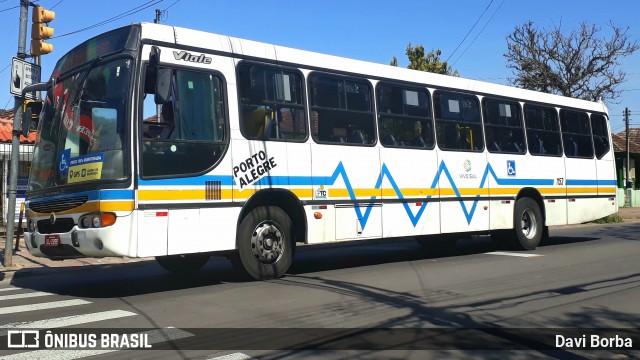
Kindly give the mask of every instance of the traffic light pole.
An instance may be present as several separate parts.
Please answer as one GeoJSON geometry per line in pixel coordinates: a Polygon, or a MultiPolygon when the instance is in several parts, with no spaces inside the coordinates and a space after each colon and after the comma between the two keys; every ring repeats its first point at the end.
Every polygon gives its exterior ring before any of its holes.
{"type": "MultiPolygon", "coordinates": [[[[4,267],[10,267],[13,265],[12,261],[15,224],[15,209],[17,190],[17,177],[19,162],[19,151],[21,127],[22,107],[22,99],[16,95],[14,105],[14,114],[12,138],[11,161],[9,178],[7,222],[4,261],[4,267]]],[[[20,0],[20,16],[19,25],[20,23],[17,58],[26,59],[26,48],[28,9],[30,4],[28,0],[20,0]]]]}

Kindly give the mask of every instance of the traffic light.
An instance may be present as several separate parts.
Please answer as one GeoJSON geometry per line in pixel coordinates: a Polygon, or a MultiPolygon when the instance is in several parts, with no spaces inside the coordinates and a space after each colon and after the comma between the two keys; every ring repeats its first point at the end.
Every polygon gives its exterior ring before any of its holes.
{"type": "Polygon", "coordinates": [[[22,135],[27,137],[30,131],[36,127],[38,123],[40,113],[43,107],[43,102],[39,100],[25,100],[23,104],[22,124],[22,135]]]}
{"type": "Polygon", "coordinates": [[[44,40],[52,37],[54,33],[54,28],[46,26],[44,25],[55,19],[55,12],[49,10],[45,10],[43,7],[37,6],[33,8],[32,19],[33,24],[32,25],[31,38],[32,36],[31,45],[31,56],[38,56],[50,53],[53,51],[53,45],[45,42],[44,40]]]}

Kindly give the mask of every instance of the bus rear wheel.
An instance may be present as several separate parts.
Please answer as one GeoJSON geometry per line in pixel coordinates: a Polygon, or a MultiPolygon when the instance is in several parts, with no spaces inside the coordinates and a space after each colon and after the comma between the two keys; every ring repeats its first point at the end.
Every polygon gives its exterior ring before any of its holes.
{"type": "Polygon", "coordinates": [[[545,228],[544,222],[541,211],[536,201],[530,198],[525,197],[517,200],[515,205],[514,214],[514,225],[515,237],[518,239],[516,245],[525,250],[533,250],[540,244],[545,228]]]}
{"type": "Polygon", "coordinates": [[[182,254],[178,255],[159,256],[154,259],[165,269],[173,273],[180,274],[188,274],[193,273],[201,269],[208,261],[210,257],[208,254],[182,254]]]}
{"type": "Polygon", "coordinates": [[[289,217],[280,207],[272,206],[262,206],[251,211],[241,222],[238,232],[238,253],[243,269],[248,275],[257,280],[267,280],[282,277],[291,266],[293,255],[293,249],[295,245],[293,227],[292,222],[289,217]]]}

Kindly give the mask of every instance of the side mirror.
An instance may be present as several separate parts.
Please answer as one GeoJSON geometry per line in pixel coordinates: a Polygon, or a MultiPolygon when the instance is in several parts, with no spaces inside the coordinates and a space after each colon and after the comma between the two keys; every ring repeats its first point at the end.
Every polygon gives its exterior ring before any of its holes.
{"type": "MultiPolygon", "coordinates": [[[[160,56],[161,50],[156,46],[152,46],[149,58],[149,67],[147,71],[147,76],[149,76],[149,81],[146,81],[145,87],[150,85],[153,86],[153,82],[155,82],[155,88],[153,88],[154,94],[154,100],[156,104],[163,104],[168,102],[171,88],[171,82],[172,70],[160,68],[160,56]]],[[[145,88],[145,91],[152,90],[145,88]]]]}
{"type": "Polygon", "coordinates": [[[172,69],[160,68],[162,69],[158,69],[156,81],[155,97],[154,98],[156,104],[163,104],[168,102],[170,94],[171,89],[172,69]]]}

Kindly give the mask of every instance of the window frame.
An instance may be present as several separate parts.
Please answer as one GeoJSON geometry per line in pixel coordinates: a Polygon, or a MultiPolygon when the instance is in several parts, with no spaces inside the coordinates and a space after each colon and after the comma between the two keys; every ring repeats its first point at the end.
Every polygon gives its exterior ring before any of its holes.
{"type": "Polygon", "coordinates": [[[432,96],[433,110],[435,127],[434,128],[435,135],[438,148],[443,151],[467,152],[474,153],[483,153],[486,147],[482,114],[481,102],[479,98],[479,94],[468,92],[449,89],[441,89],[439,88],[433,91],[432,96]],[[477,105],[478,113],[478,123],[466,122],[462,122],[458,120],[441,119],[439,120],[437,116],[436,105],[436,97],[441,94],[452,94],[469,97],[474,99],[477,105]],[[480,137],[482,140],[482,147],[478,149],[444,148],[442,143],[438,137],[438,124],[472,124],[478,126],[481,132],[480,137]]]}
{"type": "Polygon", "coordinates": [[[355,146],[366,147],[375,147],[378,143],[378,137],[376,113],[376,97],[373,86],[369,78],[362,76],[346,75],[324,71],[312,71],[307,75],[308,101],[309,134],[313,141],[318,144],[329,145],[355,146]],[[372,143],[339,142],[329,141],[321,141],[318,136],[314,136],[313,131],[313,111],[317,108],[333,111],[337,111],[361,114],[371,114],[371,125],[372,133],[370,136],[372,143]],[[369,111],[361,111],[338,108],[334,108],[314,105],[314,101],[313,80],[317,77],[327,77],[337,79],[344,81],[350,81],[360,83],[367,86],[370,95],[369,106],[369,111]]]}
{"type": "Polygon", "coordinates": [[[607,154],[612,150],[612,143],[610,135],[611,131],[610,130],[610,121],[609,117],[604,113],[594,112],[589,114],[589,119],[591,127],[593,143],[594,147],[594,154],[597,159],[600,160],[607,154]],[[594,131],[593,122],[593,115],[600,116],[604,119],[604,124],[606,128],[606,133],[603,135],[596,135],[594,131]],[[607,149],[602,155],[598,156],[595,144],[595,140],[596,136],[599,137],[605,138],[607,142],[607,149]]]}
{"type": "Polygon", "coordinates": [[[567,158],[582,159],[595,159],[595,151],[593,139],[593,134],[591,126],[591,122],[589,113],[585,110],[570,109],[562,107],[558,112],[559,116],[562,145],[564,150],[564,154],[567,158]],[[591,156],[571,155],[567,153],[565,143],[565,135],[573,136],[588,137],[590,141],[591,156]],[[586,116],[586,123],[588,127],[589,134],[577,133],[573,132],[565,131],[563,124],[563,113],[571,113],[582,114],[586,116]]]}
{"type": "MultiPolygon", "coordinates": [[[[158,67],[182,71],[188,71],[216,76],[220,82],[221,98],[224,109],[223,113],[225,118],[224,137],[222,141],[208,141],[207,143],[217,144],[223,147],[222,151],[218,158],[206,168],[202,171],[189,173],[177,173],[161,175],[144,175],[143,143],[148,140],[143,138],[144,103],[145,99],[145,85],[147,69],[150,65],[149,61],[143,61],[140,66],[140,77],[138,115],[137,128],[137,134],[135,139],[138,143],[137,160],[136,165],[138,177],[143,180],[171,179],[176,178],[194,177],[207,174],[221,163],[229,149],[230,140],[231,136],[230,131],[230,114],[229,109],[227,80],[222,72],[212,69],[191,67],[169,63],[160,63],[158,67]]],[[[183,140],[180,142],[195,142],[193,141],[183,140]]],[[[194,141],[199,143],[203,143],[202,141],[194,141]]]]}
{"type": "Polygon", "coordinates": [[[375,98],[375,119],[377,123],[377,128],[376,130],[379,137],[381,133],[381,126],[382,123],[381,118],[387,114],[391,114],[388,116],[407,120],[412,119],[416,121],[427,122],[431,124],[431,133],[430,135],[431,145],[420,146],[402,145],[390,145],[386,144],[380,139],[379,141],[382,146],[388,148],[416,149],[421,150],[433,150],[436,146],[436,137],[434,113],[432,94],[427,87],[414,84],[410,84],[385,80],[377,81],[375,88],[374,100],[375,98]],[[429,118],[422,118],[417,116],[393,113],[383,113],[380,108],[379,97],[378,99],[379,87],[383,86],[399,88],[405,91],[414,91],[427,93],[426,95],[428,106],[429,118]]]}
{"type": "Polygon", "coordinates": [[[560,124],[560,117],[559,112],[556,106],[550,104],[524,101],[524,105],[522,106],[523,118],[525,133],[525,137],[527,144],[527,153],[533,156],[556,157],[560,157],[564,156],[564,148],[562,138],[562,134],[560,124]],[[526,114],[526,109],[528,106],[542,108],[552,109],[556,114],[557,136],[558,134],[560,149],[560,154],[553,154],[531,153],[530,148],[531,143],[529,140],[529,130],[538,131],[544,131],[550,133],[553,131],[548,130],[533,128],[529,128],[527,119],[526,114]]]}
{"type": "Polygon", "coordinates": [[[526,126],[524,120],[524,112],[522,102],[516,99],[494,96],[488,96],[486,95],[482,97],[481,104],[481,108],[485,141],[485,147],[489,153],[519,155],[525,155],[528,150],[528,143],[526,133],[526,126]],[[524,147],[520,152],[502,151],[498,151],[492,150],[490,146],[487,145],[487,126],[505,129],[520,129],[522,133],[524,147]],[[515,104],[520,115],[520,126],[506,126],[491,124],[487,121],[487,115],[485,111],[486,107],[485,102],[487,101],[501,102],[515,104]]]}
{"type": "Polygon", "coordinates": [[[237,99],[238,103],[238,126],[243,137],[248,140],[284,142],[303,143],[307,142],[310,136],[310,125],[308,104],[307,97],[308,92],[307,88],[306,79],[303,73],[299,68],[287,66],[283,66],[279,64],[268,63],[248,60],[241,60],[235,67],[237,99]],[[255,137],[247,136],[246,131],[244,128],[242,116],[243,112],[242,93],[241,94],[240,74],[241,68],[245,66],[254,66],[269,69],[280,70],[293,73],[299,77],[301,81],[300,91],[301,90],[302,107],[305,135],[303,139],[298,139],[255,137]]]}

